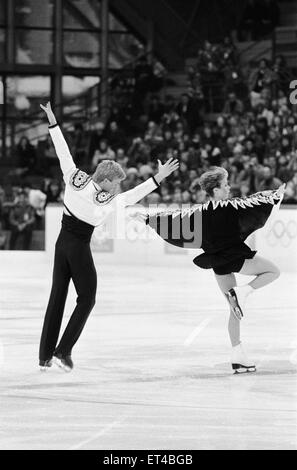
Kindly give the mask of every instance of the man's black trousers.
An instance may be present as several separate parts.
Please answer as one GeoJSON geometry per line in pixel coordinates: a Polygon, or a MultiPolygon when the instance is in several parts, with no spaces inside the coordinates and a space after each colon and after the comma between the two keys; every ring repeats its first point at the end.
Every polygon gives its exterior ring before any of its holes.
{"type": "Polygon", "coordinates": [[[84,240],[62,227],[61,231],[57,240],[55,248],[55,252],[52,287],[44,321],[40,344],[39,357],[40,361],[45,361],[51,358],[54,353],[60,353],[64,356],[71,355],[72,348],[77,341],[83,329],[89,315],[95,304],[96,291],[97,285],[97,276],[90,248],[89,240],[84,240]],[[77,294],[77,304],[75,308],[59,343],[57,346],[69,284],[72,278],[77,294]]]}

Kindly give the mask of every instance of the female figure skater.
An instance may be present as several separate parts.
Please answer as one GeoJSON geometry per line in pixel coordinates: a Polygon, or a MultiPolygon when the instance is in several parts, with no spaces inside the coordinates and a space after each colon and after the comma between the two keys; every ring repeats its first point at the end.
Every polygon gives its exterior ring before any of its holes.
{"type": "Polygon", "coordinates": [[[193,260],[196,265],[204,269],[213,269],[219,287],[229,302],[230,310],[228,329],[232,347],[231,363],[235,373],[252,372],[256,370],[255,365],[245,354],[240,339],[240,321],[242,317],[246,298],[256,290],[276,280],[280,274],[279,269],[270,261],[259,256],[243,242],[253,232],[264,225],[272,210],[273,205],[282,200],[285,184],[276,191],[266,191],[244,198],[238,198],[228,199],[230,190],[228,182],[228,172],[224,169],[217,166],[201,175],[200,184],[210,198],[208,202],[185,211],[180,211],[179,217],[174,213],[164,212],[148,218],[147,223],[153,227],[161,237],[170,243],[181,247],[191,247],[188,242],[186,246],[181,230],[179,240],[171,238],[173,232],[177,233],[173,225],[183,224],[186,212],[192,219],[195,232],[200,231],[201,237],[195,237],[196,243],[195,248],[202,248],[204,252],[193,260]],[[251,282],[242,286],[237,286],[234,272],[255,277],[251,282]],[[161,227],[165,228],[165,224],[159,222],[164,216],[168,218],[167,230],[162,233],[161,227]],[[201,217],[194,220],[194,215],[197,210],[201,212],[201,217]]]}
{"type": "Polygon", "coordinates": [[[179,165],[177,161],[170,159],[163,166],[159,160],[158,174],[132,189],[119,195],[119,182],[125,178],[125,173],[118,163],[106,160],[101,162],[91,176],[76,168],[67,144],[58,125],[50,103],[45,106],[40,105],[45,112],[49,122],[49,131],[59,160],[65,183],[64,210],[61,230],[56,243],[55,252],[52,287],[44,321],[39,350],[39,363],[41,370],[46,370],[52,365],[52,359],[59,367],[68,372],[73,368],[73,362],[71,356],[72,349],[81,334],[88,317],[95,304],[97,281],[97,276],[90,248],[90,240],[95,226],[102,224],[110,213],[126,206],[135,204],[158,187],[161,181],[177,169],[179,165]],[[77,294],[77,304],[58,345],[57,345],[69,284],[72,278],[77,294]]]}

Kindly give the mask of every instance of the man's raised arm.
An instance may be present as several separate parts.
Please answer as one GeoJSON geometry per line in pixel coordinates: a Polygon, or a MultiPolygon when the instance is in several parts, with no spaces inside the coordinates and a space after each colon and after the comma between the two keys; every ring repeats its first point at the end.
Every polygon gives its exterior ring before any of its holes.
{"type": "Polygon", "coordinates": [[[55,149],[57,155],[59,159],[61,168],[65,182],[67,177],[74,171],[76,167],[73,160],[71,153],[59,126],[57,122],[54,114],[52,110],[50,102],[48,102],[44,107],[41,103],[40,105],[41,109],[45,110],[49,123],[49,130],[55,149]]]}

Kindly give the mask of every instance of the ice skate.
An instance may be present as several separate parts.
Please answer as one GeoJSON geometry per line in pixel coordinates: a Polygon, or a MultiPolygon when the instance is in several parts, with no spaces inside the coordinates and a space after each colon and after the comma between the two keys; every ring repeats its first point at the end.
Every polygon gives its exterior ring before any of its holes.
{"type": "Polygon", "coordinates": [[[55,354],[53,357],[53,361],[55,365],[56,365],[61,369],[66,372],[71,372],[74,366],[73,362],[70,355],[63,356],[62,354],[55,354]]]}
{"type": "Polygon", "coordinates": [[[40,371],[45,372],[49,370],[49,369],[52,365],[52,359],[48,359],[50,360],[40,361],[39,362],[39,367],[40,371]]]}
{"type": "Polygon", "coordinates": [[[241,342],[240,344],[234,347],[233,347],[231,360],[232,368],[235,374],[252,372],[256,372],[256,367],[254,363],[254,362],[249,359],[244,351],[241,342]]]}
{"type": "Polygon", "coordinates": [[[226,293],[226,296],[230,305],[233,315],[240,321],[243,317],[243,310],[245,303],[247,295],[245,291],[244,292],[243,287],[235,287],[231,289],[226,293]]]}

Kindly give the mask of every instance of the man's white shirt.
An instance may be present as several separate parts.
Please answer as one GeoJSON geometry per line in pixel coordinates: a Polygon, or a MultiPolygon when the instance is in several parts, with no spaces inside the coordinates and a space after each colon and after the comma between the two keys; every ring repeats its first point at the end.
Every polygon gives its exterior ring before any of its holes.
{"type": "Polygon", "coordinates": [[[156,189],[156,185],[153,179],[151,178],[128,191],[115,195],[111,195],[103,190],[93,181],[91,177],[77,168],[74,162],[68,146],[62,133],[60,127],[57,125],[48,128],[57,154],[59,159],[65,185],[64,203],[71,213],[81,220],[91,225],[96,226],[101,225],[112,212],[121,210],[128,206],[136,204],[142,199],[156,189]]]}

